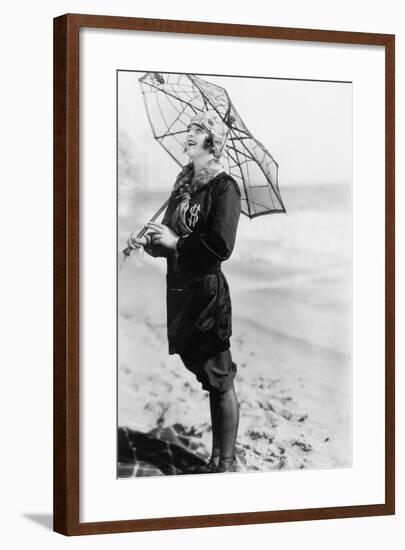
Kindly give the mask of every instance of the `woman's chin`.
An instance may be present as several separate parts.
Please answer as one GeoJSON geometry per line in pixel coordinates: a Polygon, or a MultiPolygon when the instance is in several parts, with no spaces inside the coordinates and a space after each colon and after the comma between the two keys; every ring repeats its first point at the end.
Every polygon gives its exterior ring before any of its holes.
{"type": "Polygon", "coordinates": [[[207,155],[206,151],[197,151],[192,149],[188,149],[184,152],[189,156],[190,160],[194,161],[198,161],[200,160],[202,161],[206,159],[208,160],[209,159],[209,155],[207,155]]]}

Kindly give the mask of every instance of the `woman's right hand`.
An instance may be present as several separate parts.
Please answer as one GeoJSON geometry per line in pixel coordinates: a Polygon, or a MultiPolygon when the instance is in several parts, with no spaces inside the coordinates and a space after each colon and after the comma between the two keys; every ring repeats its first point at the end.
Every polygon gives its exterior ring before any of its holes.
{"type": "Polygon", "coordinates": [[[147,254],[153,257],[167,257],[167,252],[169,252],[169,249],[155,242],[157,236],[155,232],[148,227],[148,232],[140,238],[137,238],[135,232],[131,233],[130,237],[127,240],[128,247],[124,253],[124,254],[129,255],[131,254],[131,250],[138,249],[143,247],[147,254]]]}
{"type": "Polygon", "coordinates": [[[137,248],[144,247],[149,243],[150,239],[151,238],[144,235],[141,237],[137,238],[132,232],[131,234],[127,241],[128,246],[131,247],[137,248]]]}

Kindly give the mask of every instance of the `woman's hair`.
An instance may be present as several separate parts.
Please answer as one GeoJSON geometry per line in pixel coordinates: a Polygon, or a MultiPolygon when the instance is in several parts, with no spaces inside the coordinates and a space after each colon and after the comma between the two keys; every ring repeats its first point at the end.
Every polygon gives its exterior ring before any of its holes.
{"type": "Polygon", "coordinates": [[[215,150],[213,136],[212,134],[208,134],[205,138],[203,145],[203,148],[207,150],[215,156],[215,150]]]}

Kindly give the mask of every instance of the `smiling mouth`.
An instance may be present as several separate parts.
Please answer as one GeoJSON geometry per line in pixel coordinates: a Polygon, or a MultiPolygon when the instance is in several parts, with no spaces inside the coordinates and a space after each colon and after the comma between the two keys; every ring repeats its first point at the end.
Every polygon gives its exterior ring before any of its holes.
{"type": "Polygon", "coordinates": [[[196,145],[196,143],[192,141],[188,141],[187,144],[189,146],[196,145]]]}

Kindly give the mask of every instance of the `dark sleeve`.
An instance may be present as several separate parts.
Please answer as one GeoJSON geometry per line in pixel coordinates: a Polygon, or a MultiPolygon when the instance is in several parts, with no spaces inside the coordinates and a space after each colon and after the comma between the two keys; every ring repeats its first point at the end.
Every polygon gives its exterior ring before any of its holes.
{"type": "Polygon", "coordinates": [[[236,234],[241,210],[241,198],[239,190],[236,183],[229,177],[218,182],[215,186],[212,197],[212,202],[211,211],[208,218],[206,231],[193,233],[185,237],[181,237],[177,244],[177,252],[179,256],[189,259],[198,258],[199,262],[205,260],[209,262],[226,260],[231,256],[234,246],[236,238],[236,234]]]}
{"type": "Polygon", "coordinates": [[[149,244],[144,246],[144,249],[150,256],[155,257],[167,257],[170,252],[173,252],[169,249],[159,244],[153,244],[151,241],[149,244]]]}

